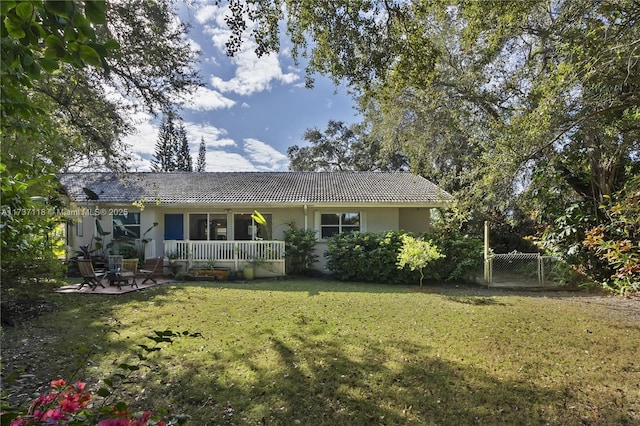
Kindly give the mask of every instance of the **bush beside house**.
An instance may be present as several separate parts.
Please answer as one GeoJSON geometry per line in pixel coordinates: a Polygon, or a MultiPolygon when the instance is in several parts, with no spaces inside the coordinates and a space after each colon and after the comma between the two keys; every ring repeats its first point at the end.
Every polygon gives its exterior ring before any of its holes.
{"type": "MultiPolygon", "coordinates": [[[[379,233],[368,233],[354,232],[335,235],[328,240],[328,248],[325,253],[328,268],[337,280],[348,281],[377,282],[395,284],[412,284],[420,281],[420,275],[418,270],[411,271],[408,266],[402,269],[397,268],[398,255],[404,243],[403,236],[412,234],[394,231],[379,233]]],[[[465,281],[472,277],[482,264],[482,240],[458,235],[449,235],[435,231],[415,236],[427,241],[431,241],[445,257],[433,261],[423,271],[426,280],[465,281]]]]}

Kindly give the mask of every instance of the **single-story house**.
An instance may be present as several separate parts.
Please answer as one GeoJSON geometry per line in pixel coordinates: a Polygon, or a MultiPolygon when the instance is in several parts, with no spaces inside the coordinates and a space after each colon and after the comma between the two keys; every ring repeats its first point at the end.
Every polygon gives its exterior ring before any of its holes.
{"type": "Polygon", "coordinates": [[[396,230],[424,233],[430,226],[432,209],[449,205],[453,201],[450,195],[426,179],[406,172],[138,172],[119,175],[107,172],[66,173],[59,176],[73,216],[67,233],[68,245],[71,253],[91,243],[100,228],[105,234],[103,244],[112,241],[117,242],[125,238],[149,241],[144,246],[145,258],[166,256],[190,263],[214,259],[218,263],[240,271],[246,261],[258,258],[270,264],[261,275],[281,275],[285,274],[283,233],[290,225],[315,231],[318,238],[317,253],[321,259],[317,267],[323,270],[327,238],[337,233],[354,231],[373,232],[396,230]],[[266,231],[255,223],[252,217],[253,211],[259,211],[269,223],[266,231]]]}

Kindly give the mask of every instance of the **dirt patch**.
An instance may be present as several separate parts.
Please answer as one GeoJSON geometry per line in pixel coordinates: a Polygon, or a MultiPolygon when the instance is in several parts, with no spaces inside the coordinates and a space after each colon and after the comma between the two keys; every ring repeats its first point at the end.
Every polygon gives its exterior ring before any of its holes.
{"type": "Polygon", "coordinates": [[[55,311],[58,307],[56,303],[44,300],[23,300],[19,301],[13,300],[10,300],[1,302],[1,310],[2,326],[14,326],[47,313],[55,311]]]}
{"type": "Polygon", "coordinates": [[[476,304],[488,304],[488,298],[504,296],[512,296],[542,298],[561,298],[569,303],[605,308],[596,310],[613,319],[640,324],[640,294],[621,296],[603,292],[586,291],[579,289],[562,287],[553,289],[541,287],[528,289],[516,288],[488,288],[478,285],[444,283],[446,284],[431,284],[417,289],[416,291],[433,294],[441,294],[449,297],[458,298],[462,296],[471,297],[478,300],[476,304]]]}

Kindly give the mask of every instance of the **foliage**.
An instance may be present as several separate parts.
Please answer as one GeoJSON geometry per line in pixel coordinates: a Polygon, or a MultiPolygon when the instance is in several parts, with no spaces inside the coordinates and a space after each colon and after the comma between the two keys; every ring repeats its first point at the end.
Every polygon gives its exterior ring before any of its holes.
{"type": "Polygon", "coordinates": [[[104,231],[100,222],[99,218],[95,218],[95,233],[93,238],[95,242],[95,247],[94,251],[97,257],[101,259],[106,259],[111,248],[114,242],[107,243],[105,237],[112,233],[108,231],[104,231]]]}
{"type": "Polygon", "coordinates": [[[259,226],[263,228],[265,237],[266,237],[266,240],[271,240],[271,235],[270,228],[268,222],[264,216],[259,212],[258,211],[254,211],[254,212],[251,216],[255,223],[259,226]]]}
{"type": "Polygon", "coordinates": [[[2,101],[3,161],[8,164],[20,158],[33,158],[34,163],[49,167],[54,173],[72,165],[106,166],[118,171],[126,168],[129,148],[121,142],[121,137],[132,130],[131,112],[142,107],[152,111],[169,108],[180,96],[193,90],[200,83],[194,69],[195,53],[184,36],[186,27],[176,24],[170,2],[164,0],[149,2],[137,0],[126,2],[80,1],[51,2],[13,1],[2,2],[2,101]],[[17,29],[16,19],[24,20],[17,29]],[[122,97],[112,95],[118,92],[122,97]]]}
{"type": "Polygon", "coordinates": [[[101,43],[96,35],[95,26],[105,24],[107,3],[98,1],[70,2],[3,1],[0,10],[1,55],[3,59],[1,64],[2,86],[2,122],[8,117],[19,116],[26,120],[31,115],[41,113],[36,103],[31,100],[24,89],[34,87],[35,82],[42,78],[44,72],[51,73],[60,68],[63,63],[71,64],[77,67],[94,66],[110,69],[106,59],[109,51],[118,48],[118,43],[112,39],[105,40],[101,43]]]}
{"type": "Polygon", "coordinates": [[[640,177],[636,177],[630,183],[626,189],[615,194],[600,209],[608,219],[605,223],[594,227],[587,231],[583,243],[585,247],[599,259],[606,263],[610,275],[602,282],[605,286],[621,293],[634,292],[640,291],[640,177]]]}
{"type": "Polygon", "coordinates": [[[55,214],[55,208],[37,200],[41,193],[46,193],[53,186],[54,176],[49,174],[30,176],[19,173],[12,173],[4,164],[0,163],[0,199],[2,200],[0,230],[1,239],[2,279],[3,289],[13,288],[26,279],[37,276],[58,276],[61,272],[61,262],[56,258],[54,250],[57,239],[56,229],[62,220],[55,214]]]}
{"type": "MultiPolygon", "coordinates": [[[[21,174],[28,180],[40,176],[49,176],[72,167],[98,167],[121,171],[127,167],[130,148],[122,142],[123,135],[132,130],[131,112],[143,109],[152,112],[169,109],[178,98],[193,91],[200,83],[194,66],[196,54],[185,36],[186,27],[176,22],[171,0],[113,2],[86,0],[60,1],[0,1],[0,76],[2,81],[0,120],[2,161],[13,176],[21,174]]],[[[55,255],[52,250],[42,251],[50,232],[31,232],[42,226],[41,218],[30,218],[39,223],[21,225],[5,232],[15,232],[10,255],[3,254],[3,267],[17,270],[37,258],[42,277],[49,276],[48,266],[55,255]],[[26,258],[16,263],[18,254],[26,258]]],[[[29,195],[47,197],[50,207],[56,209],[59,192],[55,185],[41,185],[29,195]]],[[[8,283],[14,279],[8,273],[2,277],[8,283]]],[[[22,203],[19,208],[34,206],[22,203]]]]}
{"type": "Polygon", "coordinates": [[[314,264],[318,261],[318,257],[315,253],[315,249],[317,242],[316,232],[295,227],[295,223],[290,223],[288,229],[284,232],[285,250],[285,257],[287,261],[287,274],[300,275],[313,269],[314,264]]]}
{"type": "Polygon", "coordinates": [[[397,256],[397,265],[398,269],[402,269],[408,266],[413,271],[418,270],[420,274],[420,287],[423,284],[424,274],[423,270],[431,263],[436,260],[445,257],[431,241],[427,241],[407,235],[402,235],[402,245],[397,256]]]}
{"type": "Polygon", "coordinates": [[[327,267],[337,279],[344,281],[376,282],[380,283],[401,284],[418,281],[417,273],[409,271],[408,269],[398,270],[396,264],[398,254],[402,246],[404,233],[393,231],[381,233],[371,233],[355,232],[335,234],[327,241],[327,250],[325,254],[327,261],[327,267]]]}
{"type": "MultiPolygon", "coordinates": [[[[383,151],[403,154],[409,158],[411,170],[437,182],[463,202],[474,216],[503,217],[517,230],[523,224],[528,227],[531,211],[541,229],[558,236],[568,230],[556,220],[572,205],[577,205],[575,221],[565,221],[575,229],[576,243],[580,245],[586,231],[600,224],[598,206],[640,172],[640,73],[636,72],[640,50],[637,0],[594,2],[590,0],[562,0],[550,5],[541,1],[389,1],[367,0],[336,5],[332,2],[290,2],[279,0],[233,1],[228,22],[232,33],[227,46],[230,53],[236,53],[247,36],[254,39],[258,55],[279,50],[278,31],[283,27],[293,43],[293,55],[308,58],[307,77],[317,73],[328,75],[336,82],[347,82],[358,102],[372,136],[381,140],[383,151]],[[245,32],[247,20],[251,20],[252,33],[245,32]],[[545,196],[545,187],[554,189],[545,196]]],[[[595,275],[606,275],[606,266],[594,256],[577,257],[570,255],[564,257],[595,275]]]]}
{"type": "Polygon", "coordinates": [[[173,112],[169,111],[165,116],[161,124],[152,161],[152,166],[155,171],[165,172],[176,171],[193,171],[192,162],[190,154],[189,147],[183,120],[173,112]]]}
{"type": "Polygon", "coordinates": [[[385,155],[382,151],[380,140],[367,134],[363,126],[354,124],[347,127],[344,122],[330,120],[324,133],[317,129],[307,129],[302,137],[312,146],[302,147],[295,145],[288,148],[287,153],[290,160],[290,169],[296,171],[367,171],[378,170],[385,171],[401,169],[405,164],[405,159],[399,155],[385,155]]]}
{"type": "Polygon", "coordinates": [[[200,144],[199,146],[197,162],[196,168],[196,172],[205,172],[206,170],[206,147],[203,136],[201,138],[200,144]]]}
{"type": "Polygon", "coordinates": [[[177,141],[176,164],[177,170],[182,171],[193,171],[193,167],[191,155],[185,127],[183,122],[181,121],[178,127],[176,137],[177,135],[177,141]]]}
{"type": "MultiPolygon", "coordinates": [[[[186,331],[180,333],[170,330],[158,331],[147,337],[156,343],[152,346],[141,344],[137,345],[140,350],[137,364],[120,363],[117,368],[122,372],[103,380],[104,385],[96,391],[97,401],[83,382],[68,383],[65,379],[51,381],[51,391],[39,395],[25,407],[13,407],[3,401],[3,425],[11,422],[11,426],[25,426],[45,424],[61,424],[111,426],[142,426],[153,425],[164,426],[180,424],[186,424],[188,416],[180,415],[164,421],[161,416],[150,411],[132,412],[125,402],[118,400],[117,393],[121,386],[131,381],[136,373],[149,361],[149,355],[162,350],[161,343],[172,343],[179,337],[201,337],[201,333],[193,333],[186,331]]],[[[93,355],[93,351],[88,351],[87,358],[93,355]]],[[[163,414],[167,414],[165,410],[160,410],[163,414]]]]}
{"type": "MultiPolygon", "coordinates": [[[[335,275],[337,279],[348,281],[358,281],[392,283],[422,282],[421,277],[415,271],[422,272],[422,278],[452,281],[472,280],[482,265],[483,244],[481,239],[462,234],[459,225],[454,221],[442,220],[434,225],[432,229],[416,238],[403,232],[367,233],[350,233],[336,234],[328,240],[328,248],[325,254],[327,258],[327,266],[335,275]],[[406,241],[405,237],[417,239],[420,246],[420,239],[425,244],[423,256],[428,257],[433,252],[426,246],[435,246],[440,255],[430,259],[427,269],[413,268],[405,268],[398,270],[398,260],[406,241]]],[[[410,259],[406,258],[405,264],[410,266],[410,259]]],[[[422,254],[418,249],[413,253],[422,254]]],[[[407,247],[413,247],[410,243],[407,247]]],[[[419,264],[417,259],[415,265],[419,264]]]]}
{"type": "Polygon", "coordinates": [[[147,244],[153,240],[147,237],[148,233],[152,231],[156,227],[160,224],[158,222],[154,222],[147,230],[146,229],[140,238],[136,238],[126,237],[121,240],[125,244],[119,247],[119,252],[126,258],[138,258],[143,263],[145,259],[146,248],[147,244]]]}
{"type": "Polygon", "coordinates": [[[483,240],[477,236],[464,233],[464,218],[456,218],[454,214],[446,213],[436,222],[431,229],[422,235],[422,239],[433,241],[438,248],[445,256],[432,262],[431,268],[435,274],[435,278],[450,281],[472,281],[483,266],[483,240]]]}

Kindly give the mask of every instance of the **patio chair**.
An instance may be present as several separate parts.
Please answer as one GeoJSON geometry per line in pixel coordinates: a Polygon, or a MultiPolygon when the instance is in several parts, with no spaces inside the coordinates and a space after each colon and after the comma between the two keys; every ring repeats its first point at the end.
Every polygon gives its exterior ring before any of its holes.
{"type": "Polygon", "coordinates": [[[123,256],[121,255],[108,255],[107,259],[108,261],[108,270],[111,271],[115,271],[119,269],[122,265],[123,256]]]}
{"type": "MultiPolygon", "coordinates": [[[[135,258],[136,259],[124,259],[122,260],[118,283],[131,280],[131,287],[135,286],[138,287],[138,285],[135,278],[138,270],[138,263],[139,259],[135,258]]],[[[120,288],[120,285],[117,286],[120,288]]]]}
{"type": "Polygon", "coordinates": [[[140,269],[139,272],[144,275],[144,279],[141,284],[143,284],[150,279],[153,283],[158,284],[155,278],[155,276],[159,274],[162,275],[163,269],[163,257],[158,257],[153,261],[151,269],[140,269]]]}
{"type": "Polygon", "coordinates": [[[85,284],[89,286],[92,290],[92,291],[96,289],[98,285],[104,288],[104,285],[102,285],[101,281],[107,273],[105,272],[96,272],[93,267],[92,261],[89,259],[78,259],[78,265],[83,281],[78,290],[82,289],[85,284]]]}

